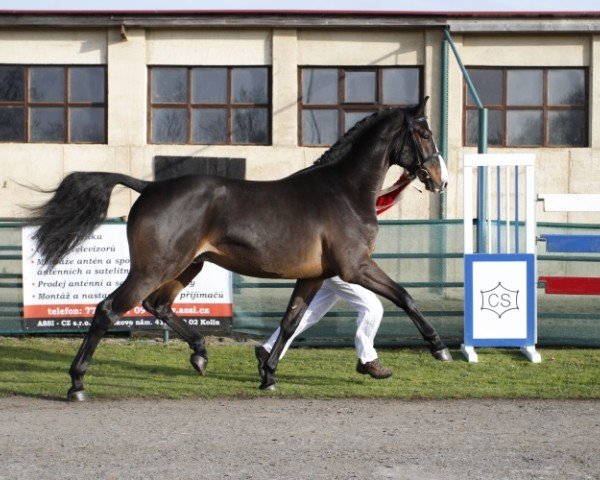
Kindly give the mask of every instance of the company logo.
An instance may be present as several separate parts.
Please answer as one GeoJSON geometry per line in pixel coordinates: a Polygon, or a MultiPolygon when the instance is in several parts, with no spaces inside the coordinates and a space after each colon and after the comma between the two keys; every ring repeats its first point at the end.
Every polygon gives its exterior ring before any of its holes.
{"type": "Polygon", "coordinates": [[[485,291],[481,291],[482,299],[482,310],[489,310],[495,313],[500,318],[507,312],[511,310],[519,310],[518,301],[518,290],[514,291],[506,288],[499,282],[497,286],[490,290],[485,291]]]}

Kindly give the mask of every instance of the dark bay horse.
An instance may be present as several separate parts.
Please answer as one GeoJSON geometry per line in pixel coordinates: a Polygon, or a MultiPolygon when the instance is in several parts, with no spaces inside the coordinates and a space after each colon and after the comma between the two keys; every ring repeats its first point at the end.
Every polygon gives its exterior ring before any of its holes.
{"type": "Polygon", "coordinates": [[[375,201],[391,164],[399,165],[421,180],[429,191],[440,194],[447,186],[447,171],[424,115],[425,100],[415,109],[388,108],[363,119],[349,131],[311,167],[276,181],[246,181],[210,176],[188,176],[157,182],[139,180],[122,174],[95,172],[73,172],[62,180],[50,201],[32,210],[31,224],[40,225],[34,237],[47,265],[55,266],[105,219],[113,188],[119,183],[140,193],[129,214],[127,229],[131,267],[125,281],[97,306],[91,326],[69,370],[72,381],[67,397],[72,400],[86,400],[83,379],[97,345],[110,327],[125,313],[141,302],[145,309],[168,325],[186,340],[192,349],[191,364],[201,375],[206,371],[207,355],[203,336],[178,317],[171,308],[174,298],[200,271],[206,260],[238,273],[258,277],[298,279],[281,324],[281,332],[264,367],[261,388],[271,388],[275,383],[275,371],[283,347],[295,330],[308,305],[326,278],[337,275],[347,282],[358,284],[390,300],[406,312],[428,343],[435,358],[446,361],[452,360],[449,352],[434,328],[423,316],[406,290],[389,278],[371,259],[377,232],[375,201]]]}

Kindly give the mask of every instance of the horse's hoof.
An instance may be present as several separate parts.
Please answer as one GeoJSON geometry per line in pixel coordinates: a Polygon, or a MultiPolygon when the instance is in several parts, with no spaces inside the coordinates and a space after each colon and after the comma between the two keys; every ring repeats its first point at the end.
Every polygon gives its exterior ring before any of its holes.
{"type": "Polygon", "coordinates": [[[72,387],[68,392],[67,396],[67,400],[71,402],[83,402],[88,400],[88,397],[84,390],[75,391],[72,387]]]}
{"type": "Polygon", "coordinates": [[[200,375],[204,375],[205,373],[208,361],[206,358],[198,354],[192,354],[190,358],[190,362],[193,367],[200,375]]]}
{"type": "Polygon", "coordinates": [[[278,388],[277,387],[276,383],[271,383],[263,382],[259,387],[260,390],[267,391],[274,391],[278,388]]]}
{"type": "Polygon", "coordinates": [[[453,359],[448,348],[446,348],[433,352],[432,353],[435,359],[445,362],[451,362],[454,360],[453,359]]]}

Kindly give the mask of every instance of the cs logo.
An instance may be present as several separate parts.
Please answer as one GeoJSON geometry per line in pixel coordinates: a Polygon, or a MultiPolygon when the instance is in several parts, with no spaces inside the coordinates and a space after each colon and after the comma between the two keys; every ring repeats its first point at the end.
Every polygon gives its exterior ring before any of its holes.
{"type": "Polygon", "coordinates": [[[492,289],[487,291],[481,291],[482,299],[482,310],[490,310],[496,314],[500,318],[507,312],[514,309],[519,310],[518,301],[518,296],[519,290],[515,291],[507,289],[500,282],[498,285],[492,289]]]}

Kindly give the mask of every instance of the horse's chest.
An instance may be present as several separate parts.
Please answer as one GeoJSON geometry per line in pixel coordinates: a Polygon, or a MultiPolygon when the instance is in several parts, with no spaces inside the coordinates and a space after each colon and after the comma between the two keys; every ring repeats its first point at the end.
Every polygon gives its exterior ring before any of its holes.
{"type": "Polygon", "coordinates": [[[362,221],[357,223],[357,227],[356,229],[358,234],[363,240],[369,244],[374,243],[377,236],[378,231],[378,227],[376,222],[372,222],[368,221],[366,222],[362,221]]]}
{"type": "Polygon", "coordinates": [[[377,234],[378,232],[378,228],[376,224],[372,224],[368,223],[369,224],[363,224],[360,229],[361,240],[366,246],[369,252],[373,251],[375,247],[377,234]]]}

